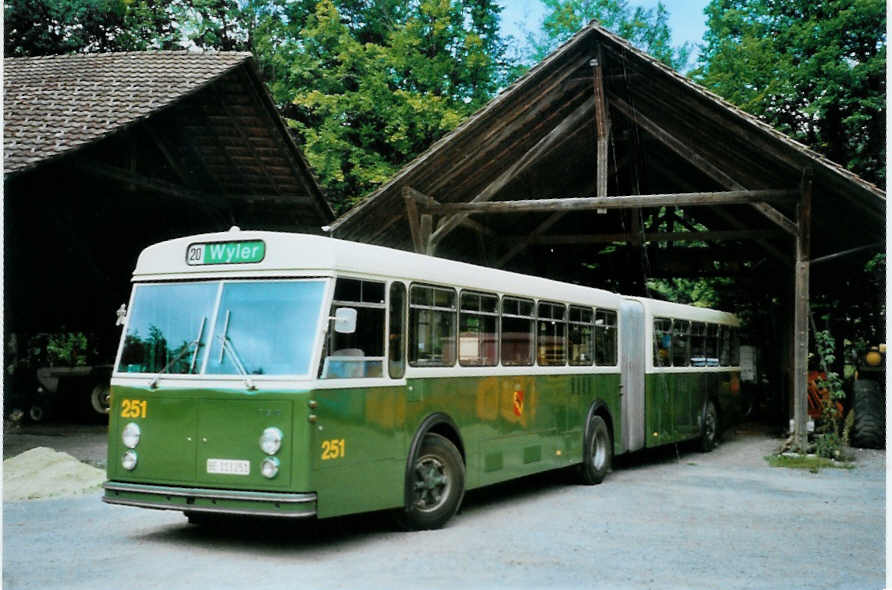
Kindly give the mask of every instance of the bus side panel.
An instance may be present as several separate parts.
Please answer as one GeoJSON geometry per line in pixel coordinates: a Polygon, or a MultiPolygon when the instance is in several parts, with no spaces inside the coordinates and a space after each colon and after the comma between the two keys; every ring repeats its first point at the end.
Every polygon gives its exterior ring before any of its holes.
{"type": "Polygon", "coordinates": [[[575,375],[505,376],[425,379],[410,380],[409,387],[413,388],[413,398],[418,400],[407,404],[410,437],[424,418],[435,412],[447,413],[456,424],[465,447],[466,461],[466,488],[470,489],[580,462],[582,458],[583,431],[588,410],[594,401],[604,400],[613,419],[615,441],[621,440],[619,388],[620,374],[579,374],[575,375]]]}
{"type": "Polygon", "coordinates": [[[309,461],[311,465],[311,487],[318,497],[317,514],[321,518],[402,506],[404,501],[404,487],[405,461],[408,445],[406,430],[406,395],[403,387],[369,387],[345,389],[318,389],[313,392],[313,398],[319,405],[314,411],[316,422],[310,425],[309,461]]]}
{"type": "Polygon", "coordinates": [[[694,438],[700,435],[702,409],[707,399],[717,397],[721,424],[725,426],[738,422],[741,415],[742,401],[740,395],[739,372],[735,371],[705,372],[707,371],[684,373],[654,373],[646,375],[647,427],[647,446],[652,447],[694,438]]]}
{"type": "Polygon", "coordinates": [[[731,425],[739,423],[747,409],[746,404],[741,394],[740,377],[739,369],[716,374],[715,392],[717,392],[719,418],[720,426],[724,429],[731,425]]]}

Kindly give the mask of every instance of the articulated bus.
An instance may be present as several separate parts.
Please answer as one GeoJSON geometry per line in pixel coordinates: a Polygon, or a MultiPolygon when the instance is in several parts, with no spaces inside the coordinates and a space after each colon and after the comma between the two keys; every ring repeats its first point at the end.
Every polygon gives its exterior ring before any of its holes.
{"type": "Polygon", "coordinates": [[[409,529],[441,528],[456,512],[466,491],[538,472],[575,466],[582,484],[599,484],[610,470],[613,455],[697,438],[705,451],[715,446],[721,425],[740,411],[738,321],[732,314],[614,293],[397,250],[311,235],[233,230],[176,239],[147,247],[138,258],[129,305],[121,313],[124,328],[112,379],[108,474],[103,501],[114,504],[183,511],[193,523],[216,513],[303,518],[393,509],[409,529]]]}

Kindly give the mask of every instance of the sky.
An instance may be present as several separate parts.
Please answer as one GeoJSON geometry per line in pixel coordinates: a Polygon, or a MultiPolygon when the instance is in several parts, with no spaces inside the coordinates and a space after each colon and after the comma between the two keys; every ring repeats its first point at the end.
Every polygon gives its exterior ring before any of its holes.
{"type": "MultiPolygon", "coordinates": [[[[698,53],[696,45],[702,42],[703,35],[706,29],[703,11],[709,0],[662,0],[670,15],[669,22],[672,33],[672,41],[675,46],[690,40],[695,46],[690,64],[694,62],[698,53]]],[[[513,35],[520,39],[526,39],[526,32],[536,29],[544,16],[544,10],[540,0],[499,0],[499,4],[503,7],[502,18],[502,29],[504,35],[513,35]]],[[[647,8],[654,8],[659,0],[628,0],[629,7],[640,6],[647,8]]]]}

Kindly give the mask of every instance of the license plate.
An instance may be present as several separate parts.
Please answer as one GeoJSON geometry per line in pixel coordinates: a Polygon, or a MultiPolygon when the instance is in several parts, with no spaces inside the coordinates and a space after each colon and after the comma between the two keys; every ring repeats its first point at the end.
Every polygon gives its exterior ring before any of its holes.
{"type": "Polygon", "coordinates": [[[250,462],[246,460],[214,459],[207,459],[207,473],[212,474],[243,475],[250,475],[250,462]]]}

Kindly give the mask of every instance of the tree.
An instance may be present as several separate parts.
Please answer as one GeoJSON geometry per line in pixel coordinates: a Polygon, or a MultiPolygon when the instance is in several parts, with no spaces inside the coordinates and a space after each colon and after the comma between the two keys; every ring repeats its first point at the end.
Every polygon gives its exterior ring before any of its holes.
{"type": "Polygon", "coordinates": [[[418,3],[322,0],[288,48],[286,83],[275,83],[272,89],[278,101],[290,93],[291,108],[287,112],[303,142],[305,152],[336,210],[345,208],[391,177],[397,170],[485,103],[504,82],[504,44],[498,32],[500,10],[493,0],[422,0],[418,3]]]}
{"type": "Polygon", "coordinates": [[[768,0],[712,0],[706,9],[708,30],[694,79],[730,101],[866,179],[882,185],[885,177],[885,6],[883,0],[790,0],[783,2],[768,0]]]}
{"type": "Polygon", "coordinates": [[[181,47],[171,2],[163,0],[9,0],[4,4],[5,56],[36,56],[76,52],[125,51],[152,49],[176,49],[181,47]]]}
{"type": "Polygon", "coordinates": [[[541,35],[528,35],[529,59],[533,64],[541,61],[559,45],[568,39],[591,20],[598,20],[602,26],[626,39],[639,48],[677,70],[682,70],[687,66],[691,50],[690,44],[686,43],[674,48],[671,42],[671,31],[668,24],[669,13],[662,2],[658,2],[655,8],[647,9],[640,7],[630,8],[627,0],[541,0],[547,11],[543,21],[541,35]]]}

